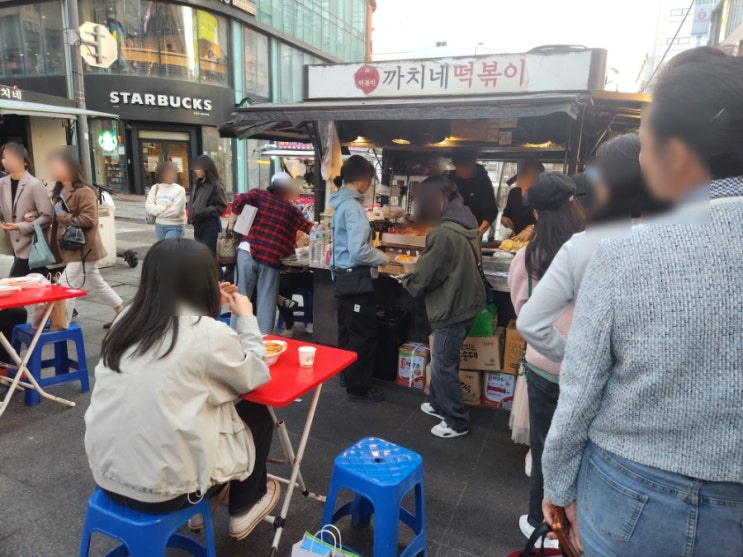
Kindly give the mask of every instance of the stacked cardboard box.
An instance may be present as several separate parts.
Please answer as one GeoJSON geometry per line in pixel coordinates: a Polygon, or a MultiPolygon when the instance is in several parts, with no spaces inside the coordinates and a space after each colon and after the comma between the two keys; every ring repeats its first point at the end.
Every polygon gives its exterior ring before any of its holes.
{"type": "Polygon", "coordinates": [[[425,390],[426,382],[425,370],[430,361],[430,352],[429,347],[424,344],[418,343],[406,343],[399,348],[397,384],[421,390],[425,390]]]}

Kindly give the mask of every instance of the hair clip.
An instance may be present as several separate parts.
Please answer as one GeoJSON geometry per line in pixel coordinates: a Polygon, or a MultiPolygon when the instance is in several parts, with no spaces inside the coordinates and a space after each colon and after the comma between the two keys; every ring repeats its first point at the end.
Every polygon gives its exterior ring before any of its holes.
{"type": "Polygon", "coordinates": [[[715,116],[714,115],[710,121],[710,124],[713,124],[722,116],[726,109],[724,106],[723,108],[718,111],[715,116]]]}

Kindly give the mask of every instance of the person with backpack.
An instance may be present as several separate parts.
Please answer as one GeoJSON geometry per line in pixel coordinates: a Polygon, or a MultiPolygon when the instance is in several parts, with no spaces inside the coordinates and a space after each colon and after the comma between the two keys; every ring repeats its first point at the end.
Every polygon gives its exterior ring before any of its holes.
{"type": "Polygon", "coordinates": [[[426,239],[426,247],[417,262],[414,272],[402,278],[402,284],[412,296],[424,295],[428,318],[433,330],[433,339],[431,370],[430,401],[421,404],[421,411],[441,421],[430,432],[440,438],[452,438],[466,435],[469,430],[469,415],[464,406],[459,377],[459,367],[461,347],[471,328],[476,316],[486,308],[486,294],[479,270],[481,260],[479,223],[469,208],[464,205],[455,183],[442,175],[428,178],[415,187],[414,195],[417,220],[434,224],[426,239]]]}

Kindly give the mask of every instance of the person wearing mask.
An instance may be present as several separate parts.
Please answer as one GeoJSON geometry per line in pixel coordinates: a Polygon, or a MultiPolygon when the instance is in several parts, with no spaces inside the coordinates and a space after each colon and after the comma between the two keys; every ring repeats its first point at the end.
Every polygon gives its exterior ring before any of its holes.
{"type": "Polygon", "coordinates": [[[377,268],[390,260],[381,252],[372,248],[370,243],[371,229],[363,206],[364,196],[371,186],[375,173],[373,165],[361,156],[355,155],[345,161],[335,183],[340,189],[331,195],[330,204],[334,211],[331,226],[333,242],[331,266],[335,284],[335,294],[337,299],[339,347],[356,352],[359,359],[341,374],[341,383],[345,385],[348,400],[355,402],[380,402],[385,398],[371,385],[377,347],[376,305],[373,280],[377,275],[377,268]]]}
{"type": "Polygon", "coordinates": [[[532,209],[524,204],[523,197],[535,182],[539,175],[545,171],[544,165],[535,160],[522,160],[517,162],[517,175],[508,181],[510,186],[516,180],[516,186],[509,191],[506,207],[501,218],[501,224],[507,228],[511,229],[514,235],[521,233],[527,226],[534,225],[536,220],[532,209]]]}
{"type": "Polygon", "coordinates": [[[698,557],[740,555],[743,548],[743,407],[739,398],[743,377],[743,325],[738,308],[743,287],[743,60],[703,46],[679,54],[664,67],[654,85],[652,101],[642,118],[640,163],[649,188],[658,199],[677,205],[669,215],[633,228],[629,234],[601,242],[582,281],[561,372],[560,399],[544,451],[545,500],[543,506],[546,521],[554,523],[557,506],[564,507],[573,541],[589,557],[604,555],[686,555],[698,557]]]}
{"type": "Polygon", "coordinates": [[[7,143],[0,150],[0,163],[9,174],[0,179],[0,217],[2,221],[0,227],[8,234],[14,253],[14,260],[10,273],[10,277],[21,277],[30,274],[29,257],[35,229],[33,223],[37,220],[42,229],[48,229],[52,222],[54,210],[45,186],[29,173],[30,163],[28,153],[24,147],[17,143],[7,143]]]}
{"type": "Polygon", "coordinates": [[[221,182],[216,166],[210,157],[206,155],[201,155],[192,162],[192,166],[196,179],[190,195],[188,223],[194,226],[194,239],[199,242],[205,244],[216,257],[216,249],[218,236],[222,229],[220,218],[227,208],[227,201],[224,187],[221,182]]]}
{"type": "Polygon", "coordinates": [[[485,290],[477,267],[481,260],[478,223],[471,211],[464,205],[454,183],[442,175],[428,178],[415,187],[416,220],[435,224],[426,238],[426,246],[417,263],[414,272],[402,278],[402,285],[414,297],[424,294],[428,319],[433,329],[433,339],[429,401],[421,404],[421,411],[441,421],[430,432],[440,438],[452,438],[466,435],[469,430],[469,415],[464,406],[459,377],[459,367],[461,347],[471,328],[475,318],[486,308],[485,290]]]}
{"type": "Polygon", "coordinates": [[[615,137],[601,146],[597,153],[597,158],[588,170],[594,181],[597,201],[589,213],[587,230],[576,235],[564,244],[530,298],[519,314],[517,325],[519,331],[532,348],[553,361],[562,362],[567,340],[554,326],[555,322],[577,298],[581,282],[593,254],[602,240],[628,232],[634,219],[655,215],[665,207],[652,197],[643,178],[639,160],[640,148],[639,136],[633,133],[615,137]]]}
{"type": "Polygon", "coordinates": [[[462,198],[464,205],[470,209],[478,223],[480,238],[496,219],[498,214],[498,208],[495,197],[495,192],[491,181],[484,167],[477,163],[477,153],[472,151],[461,151],[455,153],[451,159],[456,171],[450,173],[449,178],[456,184],[459,194],[462,198]]]}
{"type": "Polygon", "coordinates": [[[239,245],[235,273],[239,293],[251,297],[256,293],[258,323],[261,331],[265,334],[272,334],[276,320],[276,306],[279,290],[281,259],[295,253],[297,232],[309,233],[312,229],[312,223],[306,220],[302,212],[291,202],[298,198],[299,192],[291,176],[283,171],[272,176],[271,184],[267,190],[255,189],[243,194],[237,195],[232,205],[232,211],[228,228],[232,229],[238,217],[247,204],[257,209],[253,222],[248,234],[239,245]]]}
{"type": "MultiPolygon", "coordinates": [[[[535,288],[544,276],[561,247],[571,236],[584,228],[584,217],[581,205],[574,198],[575,184],[568,176],[557,173],[542,173],[524,197],[524,204],[534,211],[536,218],[535,234],[530,244],[516,253],[510,268],[508,283],[514,308],[517,316],[535,288]]],[[[546,358],[527,345],[522,364],[526,376],[529,418],[529,438],[531,450],[531,467],[528,514],[520,516],[519,525],[522,533],[528,538],[543,521],[542,508],[543,491],[542,456],[545,441],[557,403],[560,391],[559,383],[560,363],[546,358]]],[[[566,336],[570,328],[573,307],[569,306],[557,321],[556,326],[566,336]]],[[[547,539],[548,546],[553,543],[547,539]]]]}
{"type": "MultiPolygon", "coordinates": [[[[67,149],[54,153],[49,160],[49,173],[56,182],[53,191],[55,218],[52,228],[52,234],[56,241],[55,246],[66,268],[62,274],[62,283],[70,288],[83,289],[113,309],[117,315],[123,310],[122,300],[104,280],[97,266],[98,260],[106,256],[106,252],[101,241],[98,223],[98,199],[97,192],[87,184],[79,162],[67,149]],[[64,250],[60,243],[65,231],[70,226],[79,227],[83,231],[85,243],[80,250],[64,250]]],[[[67,314],[73,316],[75,300],[67,300],[67,314]]],[[[111,323],[106,323],[103,328],[110,328],[111,323]]]]}
{"type": "Polygon", "coordinates": [[[185,236],[186,210],[186,189],[177,183],[178,175],[178,167],[174,162],[166,161],[158,164],[156,169],[155,178],[156,184],[151,187],[145,205],[146,212],[155,218],[155,228],[157,240],[179,238],[185,236]]]}
{"type": "MultiPolygon", "coordinates": [[[[208,249],[195,241],[181,238],[164,240],[155,244],[145,256],[140,284],[130,306],[117,319],[103,341],[90,405],[85,414],[85,449],[95,482],[115,501],[140,512],[167,513],[187,508],[204,497],[211,498],[213,511],[228,499],[230,536],[243,540],[277,504],[280,493],[279,482],[267,478],[266,466],[273,434],[273,422],[266,407],[236,399],[270,381],[270,373],[264,361],[265,347],[249,300],[218,280],[218,265],[208,249]],[[217,320],[221,306],[227,302],[237,319],[235,331],[217,320]]],[[[188,524],[193,531],[203,530],[204,518],[197,514],[188,524]]]]}

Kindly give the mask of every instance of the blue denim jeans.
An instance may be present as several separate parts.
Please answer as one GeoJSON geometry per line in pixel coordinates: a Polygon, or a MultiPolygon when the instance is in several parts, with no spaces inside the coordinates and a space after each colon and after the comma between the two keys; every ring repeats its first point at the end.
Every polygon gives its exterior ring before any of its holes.
{"type": "MultiPolygon", "coordinates": [[[[269,334],[273,332],[276,321],[276,308],[280,277],[280,270],[261,263],[253,259],[250,253],[242,249],[238,249],[235,270],[235,275],[238,292],[251,298],[256,290],[256,306],[255,310],[260,331],[264,334],[269,334]]],[[[235,327],[235,318],[233,317],[231,326],[235,327]]]]}
{"type": "Polygon", "coordinates": [[[730,557],[743,555],[743,483],[708,482],[638,464],[603,450],[589,442],[586,450],[579,475],[577,496],[580,533],[584,548],[584,557],[642,556],[647,557],[730,557]]]}
{"type": "Polygon", "coordinates": [[[464,406],[459,375],[460,356],[462,344],[473,324],[473,320],[470,320],[434,330],[433,334],[434,338],[431,365],[431,384],[429,388],[430,401],[435,411],[444,416],[447,425],[452,429],[459,432],[468,431],[470,417],[464,406]]]}
{"type": "Polygon", "coordinates": [[[165,239],[173,239],[182,238],[185,234],[185,225],[171,225],[155,224],[155,229],[158,242],[159,241],[165,239]]]}

